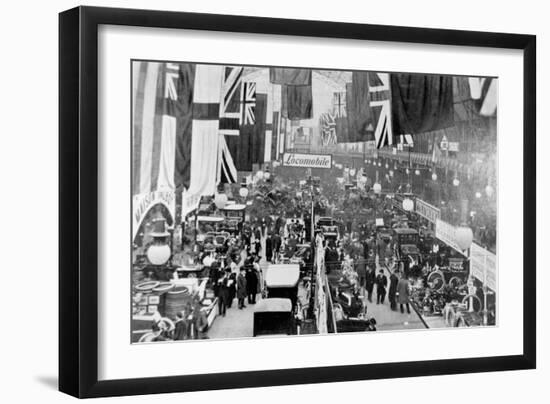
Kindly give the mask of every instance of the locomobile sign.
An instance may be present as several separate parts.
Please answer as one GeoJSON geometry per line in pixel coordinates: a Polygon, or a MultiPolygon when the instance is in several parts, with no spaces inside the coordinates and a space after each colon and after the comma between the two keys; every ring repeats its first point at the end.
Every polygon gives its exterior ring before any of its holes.
{"type": "Polygon", "coordinates": [[[288,166],[296,167],[317,168],[331,168],[332,164],[332,155],[303,154],[305,153],[284,153],[283,158],[283,165],[288,166]]]}

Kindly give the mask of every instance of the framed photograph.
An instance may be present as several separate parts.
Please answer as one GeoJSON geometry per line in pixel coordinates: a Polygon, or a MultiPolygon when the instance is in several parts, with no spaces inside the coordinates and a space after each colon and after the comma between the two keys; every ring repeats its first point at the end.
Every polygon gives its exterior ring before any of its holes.
{"type": "Polygon", "coordinates": [[[60,275],[59,390],[79,398],[526,369],[536,367],[535,69],[536,37],[525,35],[157,11],[79,7],[59,14],[60,275]]]}

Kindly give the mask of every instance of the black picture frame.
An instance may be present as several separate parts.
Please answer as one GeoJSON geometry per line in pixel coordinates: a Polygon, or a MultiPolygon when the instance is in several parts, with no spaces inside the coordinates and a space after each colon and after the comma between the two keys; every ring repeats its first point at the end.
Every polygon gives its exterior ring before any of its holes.
{"type": "Polygon", "coordinates": [[[59,390],[80,398],[299,384],[510,370],[536,368],[536,360],[536,101],[536,36],[527,35],[312,21],[144,10],[79,7],[60,13],[59,21],[59,290],[59,390]],[[397,42],[516,49],[523,51],[524,69],[523,86],[523,167],[524,171],[523,208],[524,227],[523,242],[523,353],[519,355],[475,358],[291,369],[98,381],[98,149],[98,26],[102,24],[148,27],[203,30],[397,42]]]}

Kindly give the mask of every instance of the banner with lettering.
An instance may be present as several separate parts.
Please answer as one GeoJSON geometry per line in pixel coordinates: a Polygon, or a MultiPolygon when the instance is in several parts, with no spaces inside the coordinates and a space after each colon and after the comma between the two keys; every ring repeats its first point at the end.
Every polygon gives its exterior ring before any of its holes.
{"type": "Polygon", "coordinates": [[[418,198],[416,200],[415,209],[416,213],[423,217],[432,223],[435,224],[438,219],[440,219],[441,215],[440,209],[418,198]]]}
{"type": "Polygon", "coordinates": [[[497,263],[495,254],[472,242],[470,249],[470,270],[472,275],[487,286],[494,291],[496,291],[497,277],[497,263]]]}
{"type": "Polygon", "coordinates": [[[171,221],[173,222],[175,218],[175,212],[176,208],[175,195],[174,191],[156,191],[154,192],[135,195],[134,194],[132,206],[133,213],[132,218],[132,232],[133,238],[135,238],[142,222],[151,208],[158,204],[161,204],[167,208],[171,216],[171,221]]]}

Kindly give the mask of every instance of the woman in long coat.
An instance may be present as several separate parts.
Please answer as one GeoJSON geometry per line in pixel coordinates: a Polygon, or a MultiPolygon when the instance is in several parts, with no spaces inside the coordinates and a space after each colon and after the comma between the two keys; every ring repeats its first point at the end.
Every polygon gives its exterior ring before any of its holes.
{"type": "Polygon", "coordinates": [[[402,274],[401,278],[399,281],[397,286],[398,298],[397,300],[400,306],[401,313],[404,313],[404,309],[403,305],[406,305],[407,313],[410,313],[409,296],[409,282],[407,278],[402,274]]]}

